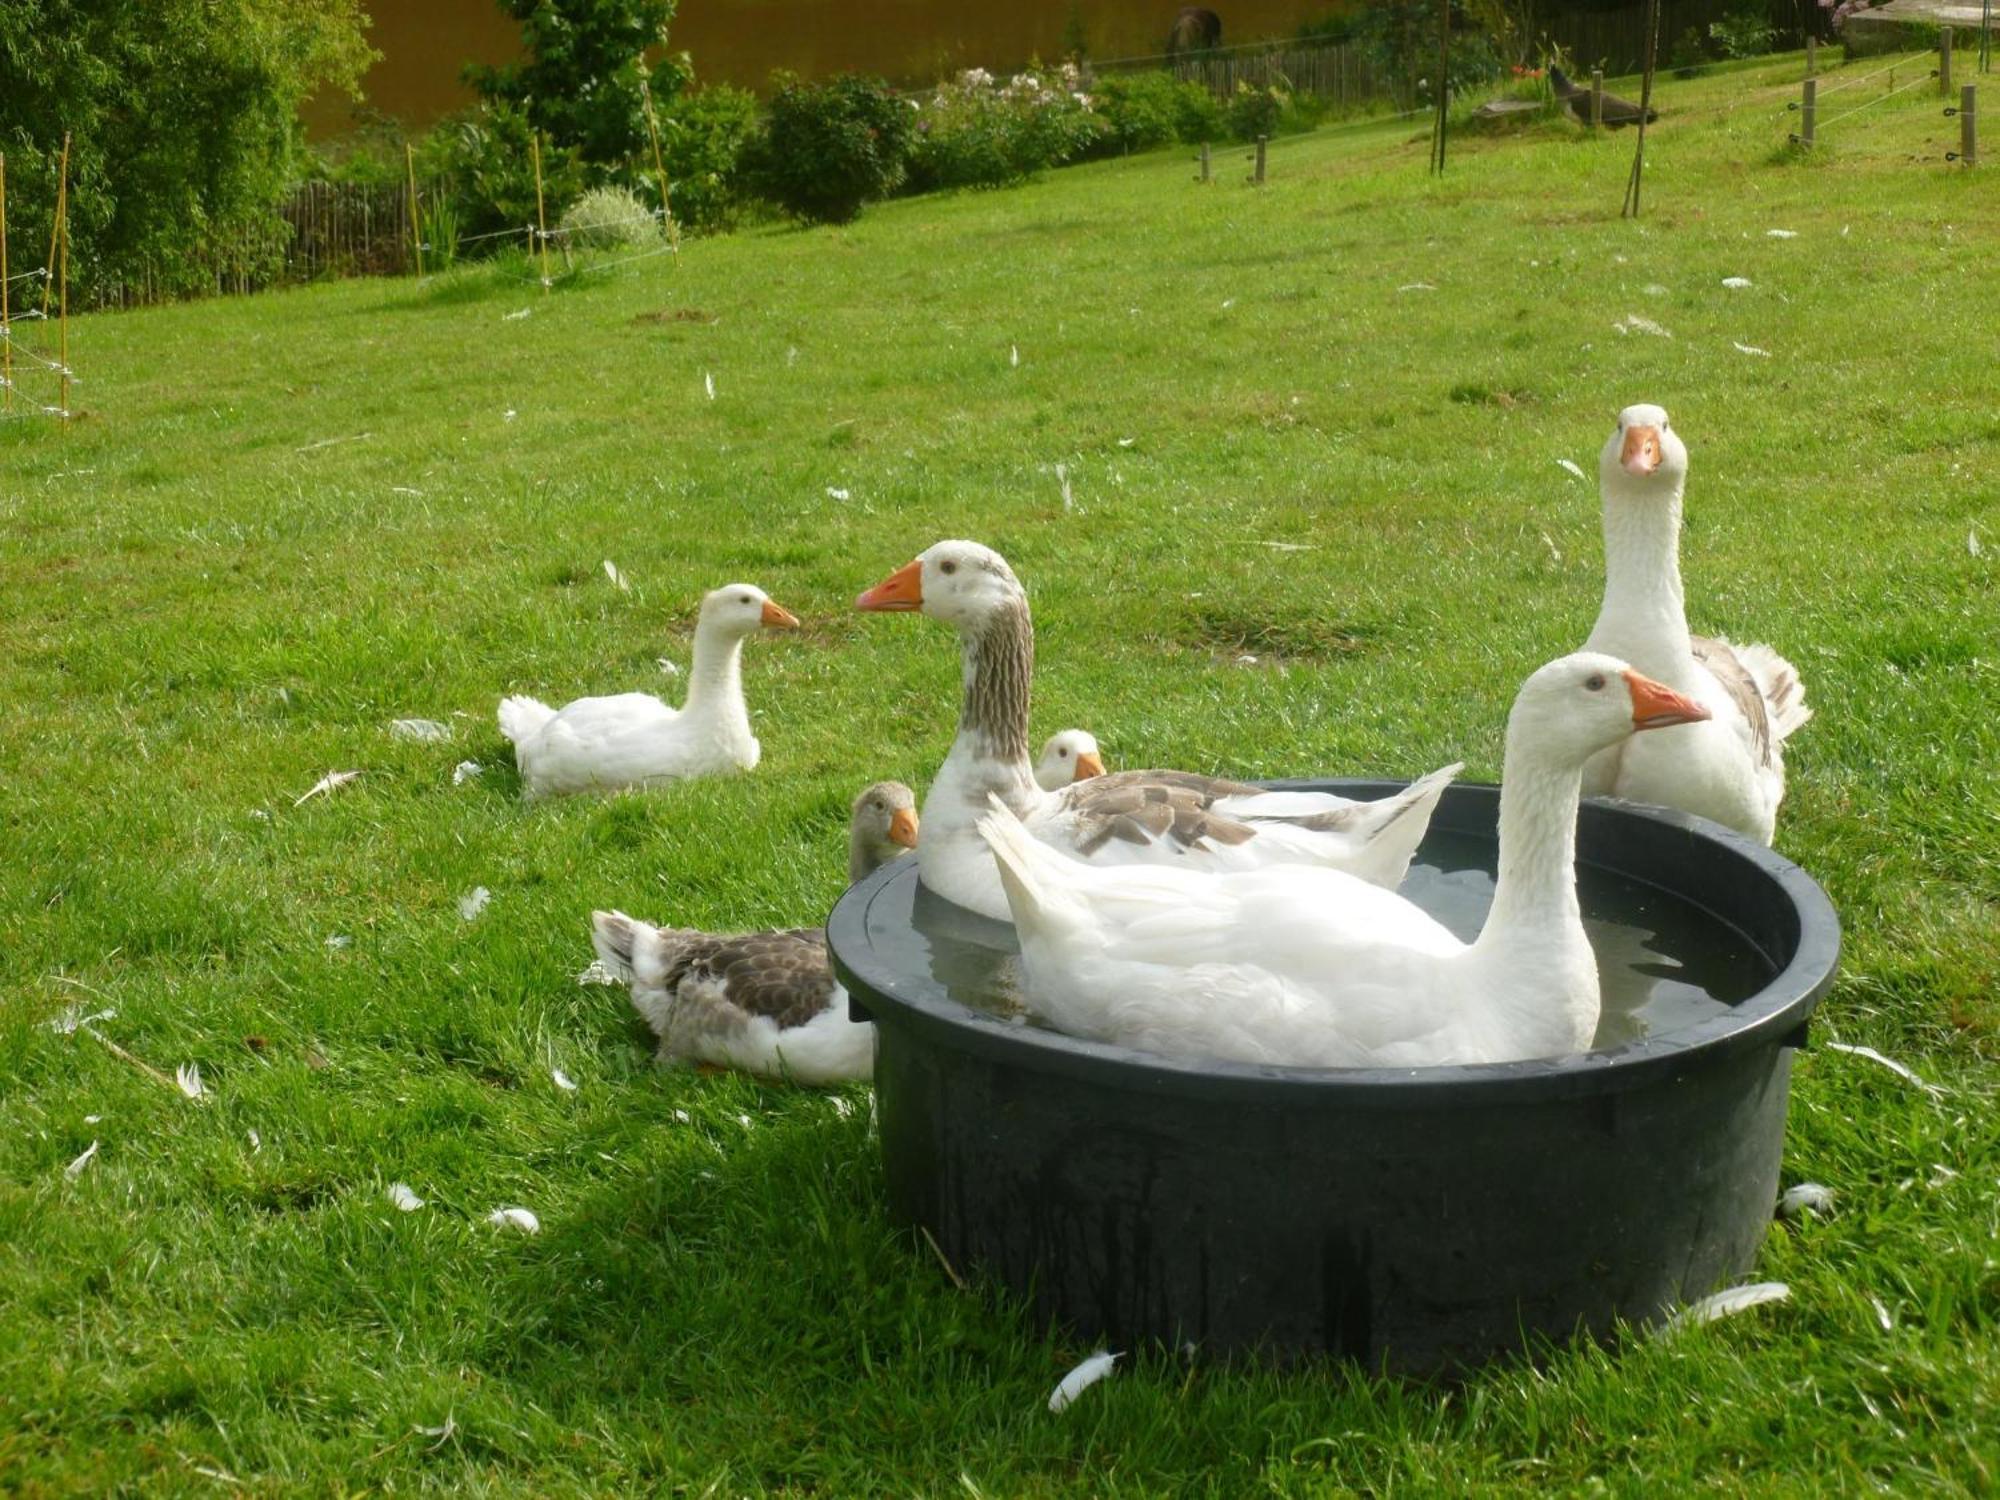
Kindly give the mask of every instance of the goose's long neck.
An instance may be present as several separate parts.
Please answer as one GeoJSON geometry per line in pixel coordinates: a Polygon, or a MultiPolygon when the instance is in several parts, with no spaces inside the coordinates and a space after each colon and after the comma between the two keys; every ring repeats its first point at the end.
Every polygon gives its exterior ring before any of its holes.
{"type": "Polygon", "coordinates": [[[1474,950],[1493,958],[1532,958],[1567,939],[1584,940],[1575,881],[1575,838],[1581,771],[1577,766],[1555,767],[1516,746],[1510,733],[1500,800],[1498,835],[1498,871],[1492,904],[1474,950]]]}
{"type": "Polygon", "coordinates": [[[848,867],[848,879],[850,884],[859,882],[886,861],[886,857],[879,851],[875,840],[858,819],[851,825],[848,867]]]}
{"type": "Polygon", "coordinates": [[[695,638],[688,693],[683,710],[684,715],[736,727],[748,735],[749,721],[741,681],[741,659],[744,637],[699,625],[695,638]]]}
{"type": "Polygon", "coordinates": [[[1590,637],[1593,646],[1641,662],[1644,670],[1661,670],[1650,658],[1669,651],[1678,659],[1690,650],[1679,564],[1679,536],[1682,513],[1682,488],[1677,484],[1668,497],[1622,494],[1608,484],[1604,493],[1603,516],[1606,582],[1600,614],[1590,637]]]}
{"type": "Polygon", "coordinates": [[[978,759],[1018,769],[1023,777],[1032,783],[1032,770],[1028,756],[1028,734],[1033,663],[1033,632],[1026,601],[1022,600],[1002,608],[963,634],[963,704],[954,754],[965,752],[978,759]]]}

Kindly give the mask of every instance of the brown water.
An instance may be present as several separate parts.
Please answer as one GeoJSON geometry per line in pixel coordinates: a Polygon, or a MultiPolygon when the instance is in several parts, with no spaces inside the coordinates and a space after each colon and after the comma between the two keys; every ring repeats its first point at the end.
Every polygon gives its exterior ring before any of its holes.
{"type": "MultiPolygon", "coordinates": [[[[1034,56],[1059,57],[1073,10],[1079,18],[1090,55],[1104,59],[1160,53],[1174,16],[1186,0],[1016,0],[1005,5],[962,0],[683,0],[670,31],[670,47],[691,53],[697,78],[761,88],[772,69],[785,68],[807,76],[861,70],[905,82],[923,82],[963,67],[1010,68],[1034,56]]],[[[465,62],[504,63],[516,54],[520,29],[489,0],[366,0],[374,21],[369,40],[384,55],[364,80],[367,107],[419,127],[473,100],[458,76],[465,62]]],[[[1222,19],[1224,45],[1292,34],[1302,22],[1344,7],[1341,0],[1206,0],[1222,19]]],[[[336,135],[351,125],[352,108],[345,100],[322,99],[307,108],[308,125],[316,136],[336,135]]]]}

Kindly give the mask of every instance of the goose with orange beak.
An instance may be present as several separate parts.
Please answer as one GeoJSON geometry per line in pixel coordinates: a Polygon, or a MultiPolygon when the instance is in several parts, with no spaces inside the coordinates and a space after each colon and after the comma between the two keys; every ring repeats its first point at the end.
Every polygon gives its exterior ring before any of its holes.
{"type": "Polygon", "coordinates": [[[1407,898],[1333,869],[1298,867],[1204,874],[1187,865],[1113,871],[1078,862],[1049,848],[996,796],[979,829],[998,862],[1019,941],[1029,1009],[1063,1033],[1183,1058],[1313,1067],[1467,1065],[1574,1054],[1590,1047],[1600,1014],[1599,970],[1582,922],[1575,884],[1575,833],[1582,769],[1589,757],[1649,731],[1709,720],[1708,708],[1608,656],[1581,652],[1544,666],[1521,687],[1508,721],[1499,817],[1498,873],[1490,907],[1477,939],[1467,945],[1407,898]]]}
{"type": "Polygon", "coordinates": [[[1075,782],[1105,774],[1105,768],[1096,739],[1089,731],[1073,728],[1053,734],[1045,743],[1034,768],[1035,781],[1044,791],[1055,792],[1075,782]]]}
{"type": "Polygon", "coordinates": [[[1687,625],[1678,545],[1689,454],[1663,408],[1651,405],[1626,407],[1599,455],[1606,575],[1602,608],[1585,648],[1615,655],[1708,708],[1712,718],[1681,734],[1626,742],[1603,751],[1584,771],[1585,792],[1681,809],[1714,820],[1769,845],[1785,785],[1783,742],[1811,716],[1796,668],[1766,644],[1735,645],[1726,640],[1692,635],[1687,625]]]}
{"type": "Polygon", "coordinates": [[[795,630],[800,621],[754,585],[732,584],[705,595],[696,625],[687,699],[678,711],[650,694],[634,693],[577,699],[558,710],[527,696],[507,697],[498,707],[499,728],[514,745],[525,798],[636,787],[658,782],[755,768],[761,756],[760,743],[752,732],[741,681],[741,654],[744,641],[761,630],[795,630]]]}
{"type": "Polygon", "coordinates": [[[1459,767],[1447,767],[1386,798],[1365,803],[1321,793],[1275,792],[1238,782],[1177,771],[1130,771],[1075,780],[1051,793],[1037,783],[1027,749],[1034,638],[1026,592],[1003,557],[974,541],[939,542],[856,599],[867,612],[919,612],[954,627],[961,638],[964,694],[957,736],[925,798],[918,861],[920,882],[941,897],[987,916],[1006,921],[1009,911],[994,863],[976,827],[996,795],[1035,837],[1072,859],[1110,867],[1164,863],[1211,870],[1247,870],[1271,864],[1320,864],[1390,888],[1401,882],[1442,791],[1459,767]]]}
{"type": "MultiPolygon", "coordinates": [[[[593,913],[593,942],[602,963],[630,983],[632,1004],[658,1036],[658,1060],[668,1064],[696,1063],[811,1084],[866,1080],[872,1076],[873,1024],[849,1020],[846,992],[832,974],[822,928],[733,934],[655,927],[616,911],[593,913]]],[[[901,782],[887,781],[864,787],[853,803],[850,822],[849,881],[859,880],[916,845],[918,829],[913,792],[901,782]]]]}

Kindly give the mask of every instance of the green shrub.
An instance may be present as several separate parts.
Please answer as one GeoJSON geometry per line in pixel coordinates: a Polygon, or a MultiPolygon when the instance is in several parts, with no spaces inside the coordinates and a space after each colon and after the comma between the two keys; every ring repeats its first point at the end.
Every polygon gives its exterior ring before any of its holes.
{"type": "Polygon", "coordinates": [[[448,196],[427,205],[420,205],[418,219],[426,269],[434,272],[448,269],[457,261],[460,241],[459,215],[455,204],[448,196]]]}
{"type": "Polygon", "coordinates": [[[839,223],[853,220],[866,202],[887,196],[903,182],[907,149],[915,111],[879,78],[843,74],[820,83],[807,83],[790,74],[776,73],[767,120],[745,149],[745,168],[754,189],[791,216],[805,223],[839,223]]]}
{"type": "Polygon", "coordinates": [[[1206,88],[1163,71],[1108,76],[1097,80],[1090,98],[1101,125],[1098,148],[1107,153],[1126,153],[1181,141],[1192,144],[1223,139],[1225,129],[1222,108],[1206,88]]]}
{"type": "MultiPolygon", "coordinates": [[[[533,130],[524,112],[505,104],[483,104],[449,118],[433,130],[419,154],[420,169],[446,176],[453,182],[465,239],[520,229],[537,222],[536,182],[533,161],[533,130]]],[[[576,150],[544,143],[541,156],[543,212],[552,227],[564,206],[585,189],[585,170],[576,150]]]]}
{"type": "Polygon", "coordinates": [[[1776,33],[1765,14],[1755,10],[1743,10],[1728,14],[1722,19],[1709,24],[1708,36],[1725,59],[1740,59],[1761,56],[1769,51],[1776,33]]]}
{"type": "Polygon", "coordinates": [[[1275,135],[1289,99],[1289,92],[1274,86],[1254,86],[1246,81],[1239,83],[1225,110],[1225,120],[1230,134],[1238,141],[1249,141],[1261,136],[1275,135]]]}
{"type": "Polygon", "coordinates": [[[969,69],[919,102],[908,152],[908,186],[913,192],[955,187],[1000,185],[1084,156],[1103,131],[1089,100],[1080,90],[1081,78],[1075,65],[1066,63],[1049,73],[1028,70],[1001,84],[983,69],[969,69]]]}
{"type": "Polygon", "coordinates": [[[1675,76],[1683,79],[1698,77],[1708,71],[1708,51],[1702,31],[1696,27],[1688,27],[1683,30],[1670,51],[1668,62],[1675,76]]]}
{"type": "Polygon", "coordinates": [[[739,214],[743,192],[741,164],[745,147],[755,132],[757,121],[756,99],[748,91],[726,85],[711,85],[679,97],[671,116],[661,121],[662,148],[669,179],[672,209],[678,225],[707,233],[731,227],[739,214]]]}
{"type": "Polygon", "coordinates": [[[559,228],[570,248],[593,249],[630,249],[657,243],[662,231],[655,214],[630,191],[618,186],[603,186],[583,193],[563,212],[559,228]]]}

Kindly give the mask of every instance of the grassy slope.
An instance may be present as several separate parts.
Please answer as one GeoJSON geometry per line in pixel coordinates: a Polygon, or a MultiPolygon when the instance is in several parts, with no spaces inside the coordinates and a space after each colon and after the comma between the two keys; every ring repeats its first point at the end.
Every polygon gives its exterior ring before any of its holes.
{"type": "Polygon", "coordinates": [[[1812,167],[1774,160],[1795,60],[1668,89],[1641,224],[1616,217],[1631,138],[1462,141],[1441,184],[1403,127],[1324,133],[1274,146],[1270,186],[1195,188],[1178,154],[1074,170],[1019,191],[884,205],[850,230],[715,240],[549,297],[484,275],[427,289],[370,282],[86,320],[73,334],[86,422],[2,424],[0,882],[0,1486],[50,1493],[208,1486],[207,1468],[271,1489],[444,1486],[534,1494],[657,1483],[698,1492],[1073,1494],[1762,1485],[1780,1472],[1841,1489],[1989,1487],[2000,1420],[1996,979],[1995,480],[1990,281],[2000,197],[1981,175],[1857,153],[1936,142],[1953,127],[1910,93],[1848,123],[1854,155],[1812,167]],[[1040,724],[1089,723],[1116,761],[1273,773],[1422,770],[1459,755],[1490,777],[1513,685],[1588,629],[1600,586],[1594,495],[1554,460],[1590,461],[1618,405],[1665,402],[1695,453],[1685,564],[1699,624],[1776,643],[1802,666],[1819,716],[1797,741],[1781,846],[1824,880],[1849,921],[1849,961],[1820,1033],[1879,1046],[1951,1088],[1937,1101],[1852,1055],[1801,1056],[1786,1174],[1837,1186],[1837,1216],[1771,1237],[1761,1270],[1793,1283],[1793,1303],[1687,1337],[1493,1373],[1450,1395],[1331,1370],[1281,1377],[1140,1363],[1054,1421],[1040,1401],[1075,1355],[990,1296],[964,1296],[881,1220],[864,1102],[653,1071],[619,992],[576,986],[593,904],[718,926],[811,918],[837,893],[843,805],[865,777],[923,778],[948,739],[956,663],[935,626],[854,616],[851,595],[942,534],[972,534],[1005,550],[1033,587],[1041,630],[1040,724]],[[701,588],[742,576],[807,617],[801,639],[753,644],[747,675],[767,748],[755,777],[523,811],[490,716],[498,694],[653,687],[701,588]],[[110,997],[108,1033],[157,1066],[199,1061],[215,1100],[196,1108],[95,1045],[39,1024],[80,993],[61,975],[110,997]],[[386,722],[460,715],[451,746],[392,743],[386,722]],[[537,1240],[479,1223],[500,1202],[538,1210],[537,1240]],[[323,771],[354,767],[355,786],[293,808],[323,771]],[[431,1201],[407,1216],[383,1200],[397,1178],[431,1201]],[[455,901],[481,883],[495,898],[470,926],[455,901]],[[61,1169],[94,1138],[103,1151],[75,1183],[61,1169]],[[1635,311],[1673,339],[1612,331],[1635,311]]]}

